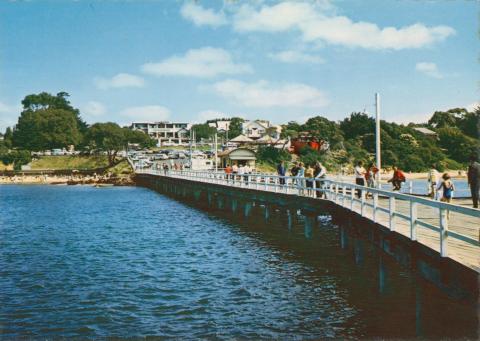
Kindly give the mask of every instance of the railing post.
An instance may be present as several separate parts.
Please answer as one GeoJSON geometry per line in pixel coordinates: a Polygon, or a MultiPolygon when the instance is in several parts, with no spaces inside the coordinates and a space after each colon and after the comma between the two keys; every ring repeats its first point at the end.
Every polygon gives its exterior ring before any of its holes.
{"type": "Polygon", "coordinates": [[[274,192],[277,193],[278,191],[278,178],[276,178],[278,177],[274,178],[274,187],[275,185],[274,189],[274,192]]]}
{"type": "Polygon", "coordinates": [[[316,182],[315,178],[311,181],[313,181],[312,185],[313,191],[313,198],[316,198],[317,197],[317,193],[316,182]]]}
{"type": "Polygon", "coordinates": [[[440,208],[440,239],[440,253],[442,257],[447,257],[448,253],[448,227],[447,210],[443,208],[440,208]]]}
{"type": "Polygon", "coordinates": [[[338,192],[339,192],[338,188],[338,184],[335,184],[335,203],[338,203],[338,192]]]}
{"type": "Polygon", "coordinates": [[[268,179],[265,175],[264,177],[264,190],[267,191],[268,186],[267,181],[270,181],[266,179],[268,179]]]}
{"type": "Polygon", "coordinates": [[[366,192],[367,191],[363,190],[361,192],[361,215],[363,218],[364,214],[365,202],[366,192]]]}
{"type": "Polygon", "coordinates": [[[409,183],[409,194],[412,194],[413,192],[413,183],[411,180],[409,183]]]}
{"type": "Polygon", "coordinates": [[[395,231],[395,211],[396,207],[395,197],[391,196],[390,198],[389,196],[389,228],[391,231],[395,231]]]}
{"type": "Polygon", "coordinates": [[[417,230],[416,232],[417,226],[417,208],[418,204],[416,202],[412,201],[410,201],[410,239],[414,241],[418,240],[417,239],[417,230]]]}
{"type": "Polygon", "coordinates": [[[346,187],[344,184],[342,187],[342,199],[341,204],[344,208],[345,206],[345,201],[346,191],[346,187]]]}
{"type": "Polygon", "coordinates": [[[352,186],[350,196],[351,203],[350,201],[350,208],[352,212],[354,208],[354,200],[355,192],[352,186]]]}
{"type": "Polygon", "coordinates": [[[377,221],[377,217],[376,212],[377,214],[378,200],[378,193],[374,193],[373,196],[373,207],[372,218],[374,223],[378,222],[377,221]]]}

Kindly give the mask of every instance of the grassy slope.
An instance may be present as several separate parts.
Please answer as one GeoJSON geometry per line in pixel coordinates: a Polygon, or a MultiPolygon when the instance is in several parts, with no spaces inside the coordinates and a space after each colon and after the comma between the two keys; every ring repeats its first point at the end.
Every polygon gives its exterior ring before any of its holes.
{"type": "Polygon", "coordinates": [[[108,165],[108,160],[107,156],[101,155],[103,156],[45,156],[37,160],[31,162],[31,169],[90,169],[104,167],[108,165]]]}

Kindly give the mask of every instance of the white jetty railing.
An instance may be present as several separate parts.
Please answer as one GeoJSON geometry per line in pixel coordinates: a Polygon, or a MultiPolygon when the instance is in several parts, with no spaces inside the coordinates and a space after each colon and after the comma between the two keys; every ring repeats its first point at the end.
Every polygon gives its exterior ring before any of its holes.
{"type": "Polygon", "coordinates": [[[480,247],[479,232],[476,233],[477,238],[473,238],[454,231],[449,230],[449,215],[453,212],[473,218],[478,218],[476,229],[480,229],[480,210],[433,200],[396,192],[356,185],[351,183],[336,181],[328,179],[315,179],[286,176],[271,175],[258,173],[250,174],[227,174],[223,172],[208,171],[137,169],[137,173],[158,175],[224,185],[241,188],[245,188],[315,198],[324,198],[358,213],[362,216],[370,219],[374,222],[379,222],[379,213],[387,214],[387,226],[391,231],[395,231],[398,218],[403,219],[409,223],[409,239],[417,241],[417,228],[426,228],[439,233],[439,249],[442,257],[448,257],[447,242],[449,238],[460,240],[474,246],[480,247]],[[420,204],[439,211],[438,224],[428,222],[418,216],[418,208],[420,204]],[[401,202],[405,212],[400,212],[396,205],[401,202]],[[380,202],[386,202],[388,207],[381,207],[380,202]],[[405,211],[405,204],[409,206],[405,211]]]}

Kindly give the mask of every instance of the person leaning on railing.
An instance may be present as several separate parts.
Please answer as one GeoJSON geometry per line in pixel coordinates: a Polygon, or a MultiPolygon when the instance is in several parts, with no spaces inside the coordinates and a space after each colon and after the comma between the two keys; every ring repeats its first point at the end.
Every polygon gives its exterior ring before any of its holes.
{"type": "Polygon", "coordinates": [[[470,164],[468,170],[468,183],[470,187],[473,204],[473,208],[478,208],[480,193],[480,165],[476,155],[472,155],[470,158],[470,164]]]}

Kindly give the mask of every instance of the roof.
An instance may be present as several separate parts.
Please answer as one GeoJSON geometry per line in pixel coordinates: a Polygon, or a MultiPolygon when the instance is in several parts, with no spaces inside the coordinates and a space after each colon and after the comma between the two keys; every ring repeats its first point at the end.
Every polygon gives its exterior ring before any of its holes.
{"type": "Polygon", "coordinates": [[[238,149],[234,149],[223,151],[219,153],[218,154],[219,157],[228,157],[228,159],[233,160],[256,160],[255,153],[253,150],[246,148],[236,148],[238,149]]]}
{"type": "Polygon", "coordinates": [[[255,141],[264,142],[273,142],[273,138],[272,137],[268,135],[265,135],[260,138],[255,141]]]}
{"type": "Polygon", "coordinates": [[[230,142],[252,142],[253,140],[246,136],[241,134],[234,138],[229,141],[230,142]]]}
{"type": "Polygon", "coordinates": [[[426,135],[437,135],[437,133],[427,128],[421,127],[415,127],[414,130],[415,130],[426,135]]]}

